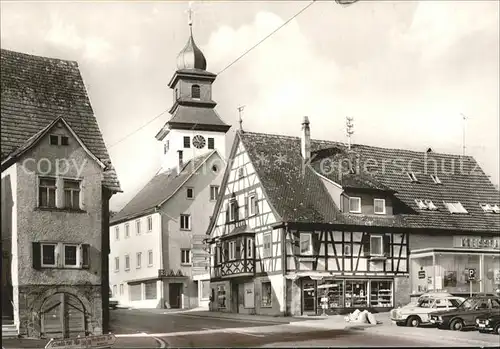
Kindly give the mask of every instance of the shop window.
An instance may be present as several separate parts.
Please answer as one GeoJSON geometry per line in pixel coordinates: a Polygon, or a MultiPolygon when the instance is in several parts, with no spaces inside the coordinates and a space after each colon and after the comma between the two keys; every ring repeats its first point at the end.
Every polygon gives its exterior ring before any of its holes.
{"type": "Polygon", "coordinates": [[[272,307],[272,287],[271,282],[263,282],[261,286],[262,286],[261,295],[261,307],[272,307]]]}
{"type": "Polygon", "coordinates": [[[150,300],[156,299],[157,297],[157,285],[156,281],[149,281],[144,283],[145,287],[145,299],[150,300]]]}
{"type": "Polygon", "coordinates": [[[221,309],[225,309],[226,307],[226,295],[225,286],[223,285],[219,285],[217,288],[217,294],[218,308],[221,309]]]}
{"type": "Polygon", "coordinates": [[[367,307],[367,289],[368,281],[346,280],[345,301],[345,308],[350,308],[367,307]]]}
{"type": "Polygon", "coordinates": [[[344,308],[344,295],[343,291],[344,287],[344,280],[323,280],[318,282],[317,291],[318,289],[318,304],[317,309],[322,309],[324,302],[324,298],[326,298],[327,309],[344,308]]]}
{"type": "Polygon", "coordinates": [[[370,255],[373,256],[382,256],[383,254],[383,237],[381,236],[371,236],[370,239],[370,255]]]}
{"type": "Polygon", "coordinates": [[[370,305],[374,307],[393,307],[393,294],[392,287],[393,281],[371,281],[370,286],[370,305]]]}
{"type": "Polygon", "coordinates": [[[129,297],[131,301],[135,301],[142,300],[142,286],[139,282],[139,284],[129,284],[128,291],[129,289],[129,297]]]}

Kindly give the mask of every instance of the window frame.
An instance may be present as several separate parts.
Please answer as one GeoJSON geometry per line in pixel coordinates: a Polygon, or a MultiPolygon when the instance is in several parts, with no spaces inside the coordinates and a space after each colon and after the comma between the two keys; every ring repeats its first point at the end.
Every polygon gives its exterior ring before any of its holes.
{"type": "Polygon", "coordinates": [[[190,200],[194,200],[194,188],[192,187],[186,187],[186,198],[190,200]],[[191,193],[191,196],[189,196],[189,193],[191,193]]]}
{"type": "Polygon", "coordinates": [[[124,266],[124,270],[126,271],[130,271],[130,256],[129,254],[125,254],[124,266]],[[128,263],[128,267],[127,265],[128,263]]]}
{"type": "Polygon", "coordinates": [[[215,185],[211,185],[210,188],[210,201],[216,201],[219,195],[220,187],[221,186],[215,185]],[[216,194],[217,195],[212,195],[212,194],[216,194]]]}
{"type": "Polygon", "coordinates": [[[115,241],[119,241],[120,239],[120,235],[119,226],[115,226],[115,241]]]}
{"type": "Polygon", "coordinates": [[[261,308],[272,308],[273,300],[273,292],[272,283],[269,281],[265,281],[261,283],[261,308]],[[270,291],[269,303],[266,303],[266,304],[263,302],[264,298],[262,295],[264,294],[264,285],[266,285],[269,284],[271,293],[270,291]]]}
{"type": "Polygon", "coordinates": [[[432,179],[435,184],[442,184],[442,182],[436,174],[430,174],[431,179],[432,179]]]}
{"type": "Polygon", "coordinates": [[[374,214],[383,215],[387,214],[386,213],[386,203],[385,199],[375,198],[374,199],[373,203],[374,209],[374,214]],[[383,211],[381,212],[377,212],[376,209],[376,201],[384,203],[383,204],[383,211]]]}
{"type": "Polygon", "coordinates": [[[313,254],[312,237],[312,233],[310,232],[306,232],[302,233],[301,231],[300,236],[300,242],[299,240],[300,246],[300,255],[306,255],[308,256],[313,254]],[[308,237],[309,241],[308,246],[308,250],[304,252],[303,253],[302,247],[304,240],[303,242],[303,237],[308,237]]]}
{"type": "Polygon", "coordinates": [[[189,136],[183,136],[183,148],[186,149],[191,148],[191,140],[189,136]]]}
{"type": "Polygon", "coordinates": [[[370,235],[370,256],[380,257],[384,256],[384,239],[382,235],[370,235]],[[373,252],[373,245],[372,241],[377,238],[380,242],[380,254],[376,253],[373,252]]]}
{"type": "Polygon", "coordinates": [[[81,246],[80,244],[62,243],[62,266],[63,268],[76,269],[80,269],[82,264],[80,252],[81,246]],[[68,264],[66,264],[66,247],[74,247],[75,249],[75,263],[74,265],[68,264]]]}
{"type": "Polygon", "coordinates": [[[354,197],[349,196],[349,213],[360,213],[362,212],[361,205],[361,197],[354,197]],[[359,208],[358,210],[354,210],[353,211],[351,201],[353,200],[357,200],[359,204],[359,208]]]}
{"type": "Polygon", "coordinates": [[[231,199],[230,203],[229,204],[229,221],[232,222],[236,221],[238,214],[236,213],[238,209],[239,211],[238,203],[236,199],[231,199]]]}
{"type": "Polygon", "coordinates": [[[191,249],[183,248],[181,248],[181,265],[187,266],[185,265],[191,265],[191,249]]]}
{"type": "Polygon", "coordinates": [[[125,238],[130,238],[130,225],[129,223],[125,223],[124,228],[125,226],[125,238]]]}
{"type": "Polygon", "coordinates": [[[141,269],[142,267],[142,252],[136,252],[136,269],[141,269]]]}
{"type": "Polygon", "coordinates": [[[153,218],[152,216],[148,216],[147,219],[147,232],[152,232],[153,228],[153,218]]]}
{"type": "Polygon", "coordinates": [[[191,98],[198,100],[202,99],[201,98],[201,86],[197,84],[193,84],[191,87],[191,98]]]}
{"type": "Polygon", "coordinates": [[[253,238],[246,238],[246,247],[247,251],[246,255],[248,259],[253,258],[253,238]]]}
{"type": "Polygon", "coordinates": [[[249,217],[256,215],[256,195],[255,193],[248,195],[248,204],[249,206],[248,211],[249,217]]]}
{"type": "Polygon", "coordinates": [[[236,258],[236,242],[234,241],[229,241],[228,244],[228,260],[230,261],[234,261],[236,258]]]}
{"type": "Polygon", "coordinates": [[[419,182],[417,177],[416,176],[414,172],[407,172],[407,176],[409,177],[410,181],[410,182],[415,183],[419,182]]]}
{"type": "Polygon", "coordinates": [[[141,220],[140,218],[135,220],[136,230],[136,235],[141,235],[141,220]]]}
{"type": "Polygon", "coordinates": [[[49,136],[49,145],[54,146],[69,146],[69,137],[65,135],[52,134],[50,135],[49,136]],[[56,140],[56,144],[55,144],[52,142],[54,138],[53,138],[54,136],[56,140]],[[62,141],[65,140],[65,142],[62,141]]]}
{"type": "Polygon", "coordinates": [[[179,224],[180,230],[187,231],[191,231],[191,215],[189,214],[180,214],[180,219],[179,224]],[[183,228],[183,221],[185,224],[184,220],[187,219],[186,221],[187,223],[187,227],[185,226],[183,228]]]}
{"type": "Polygon", "coordinates": [[[263,258],[271,258],[272,256],[272,236],[270,232],[267,232],[263,234],[262,246],[263,250],[262,256],[263,254],[263,258]],[[269,237],[269,248],[268,253],[266,253],[266,237],[269,237]]]}
{"type": "Polygon", "coordinates": [[[115,261],[114,268],[114,272],[119,272],[120,264],[120,260],[119,256],[115,256],[117,257],[114,257],[114,263],[115,261]]]}
{"type": "Polygon", "coordinates": [[[58,257],[57,259],[58,251],[58,243],[45,242],[41,242],[40,245],[40,254],[41,262],[40,266],[43,268],[56,268],[58,265],[58,257]],[[44,261],[44,251],[43,247],[45,246],[53,246],[54,248],[53,256],[54,260],[54,264],[45,264],[44,261]]]}
{"type": "Polygon", "coordinates": [[[153,250],[148,250],[148,267],[152,267],[154,263],[154,261],[153,250]]]}
{"type": "MultiPolygon", "coordinates": [[[[67,210],[81,210],[81,202],[83,193],[82,190],[82,181],[81,179],[71,178],[62,178],[62,182],[63,200],[63,208],[67,210]],[[65,184],[70,182],[72,182],[78,184],[78,189],[74,188],[67,188],[65,184]],[[66,192],[70,192],[71,202],[71,203],[68,207],[68,203],[66,201],[66,192]],[[78,199],[76,203],[73,201],[75,201],[74,197],[76,191],[78,194],[78,199]],[[76,205],[76,207],[75,207],[71,205],[76,205]]],[[[56,188],[56,192],[57,194],[57,190],[56,188]]]]}
{"type": "Polygon", "coordinates": [[[207,145],[208,149],[212,150],[215,149],[215,138],[211,137],[208,137],[207,140],[207,145]]]}
{"type": "Polygon", "coordinates": [[[37,187],[37,207],[42,208],[46,208],[50,209],[57,208],[56,204],[57,200],[57,179],[56,177],[46,176],[38,176],[37,187]],[[47,199],[47,205],[42,205],[41,202],[40,198],[41,190],[45,188],[47,199]],[[51,186],[46,186],[41,184],[42,179],[43,180],[53,180],[55,185],[51,186]],[[49,194],[52,189],[54,192],[54,201],[53,205],[48,205],[50,200],[49,199],[50,195],[49,194]]]}

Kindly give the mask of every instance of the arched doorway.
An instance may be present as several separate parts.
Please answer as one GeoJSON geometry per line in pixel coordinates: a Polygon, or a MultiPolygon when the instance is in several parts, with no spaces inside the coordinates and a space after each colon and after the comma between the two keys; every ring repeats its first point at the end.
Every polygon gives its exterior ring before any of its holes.
{"type": "Polygon", "coordinates": [[[47,338],[70,338],[78,336],[85,336],[86,332],[86,314],[85,309],[81,301],[74,295],[67,293],[56,293],[56,294],[49,296],[44,302],[41,309],[41,336],[47,338]]]}

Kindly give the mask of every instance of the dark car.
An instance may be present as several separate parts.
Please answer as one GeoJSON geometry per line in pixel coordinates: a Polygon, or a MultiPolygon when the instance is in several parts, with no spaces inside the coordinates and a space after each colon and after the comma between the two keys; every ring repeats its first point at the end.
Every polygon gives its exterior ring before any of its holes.
{"type": "Polygon", "coordinates": [[[500,315],[500,297],[494,296],[476,296],[467,298],[457,309],[437,312],[433,313],[430,317],[430,321],[432,324],[436,324],[439,329],[461,330],[468,327],[474,327],[476,324],[476,319],[483,316],[500,315]]]}
{"type": "Polygon", "coordinates": [[[495,314],[491,315],[481,316],[476,319],[476,328],[482,333],[488,333],[492,332],[497,334],[500,335],[500,314],[495,314]]]}

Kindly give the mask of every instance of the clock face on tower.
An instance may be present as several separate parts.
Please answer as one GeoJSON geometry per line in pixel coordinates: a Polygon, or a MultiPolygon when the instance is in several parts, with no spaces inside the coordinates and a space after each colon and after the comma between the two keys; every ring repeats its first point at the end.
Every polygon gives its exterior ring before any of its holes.
{"type": "Polygon", "coordinates": [[[206,142],[204,137],[200,135],[196,135],[195,137],[194,135],[192,142],[194,147],[198,149],[203,149],[206,143],[206,142]]]}

